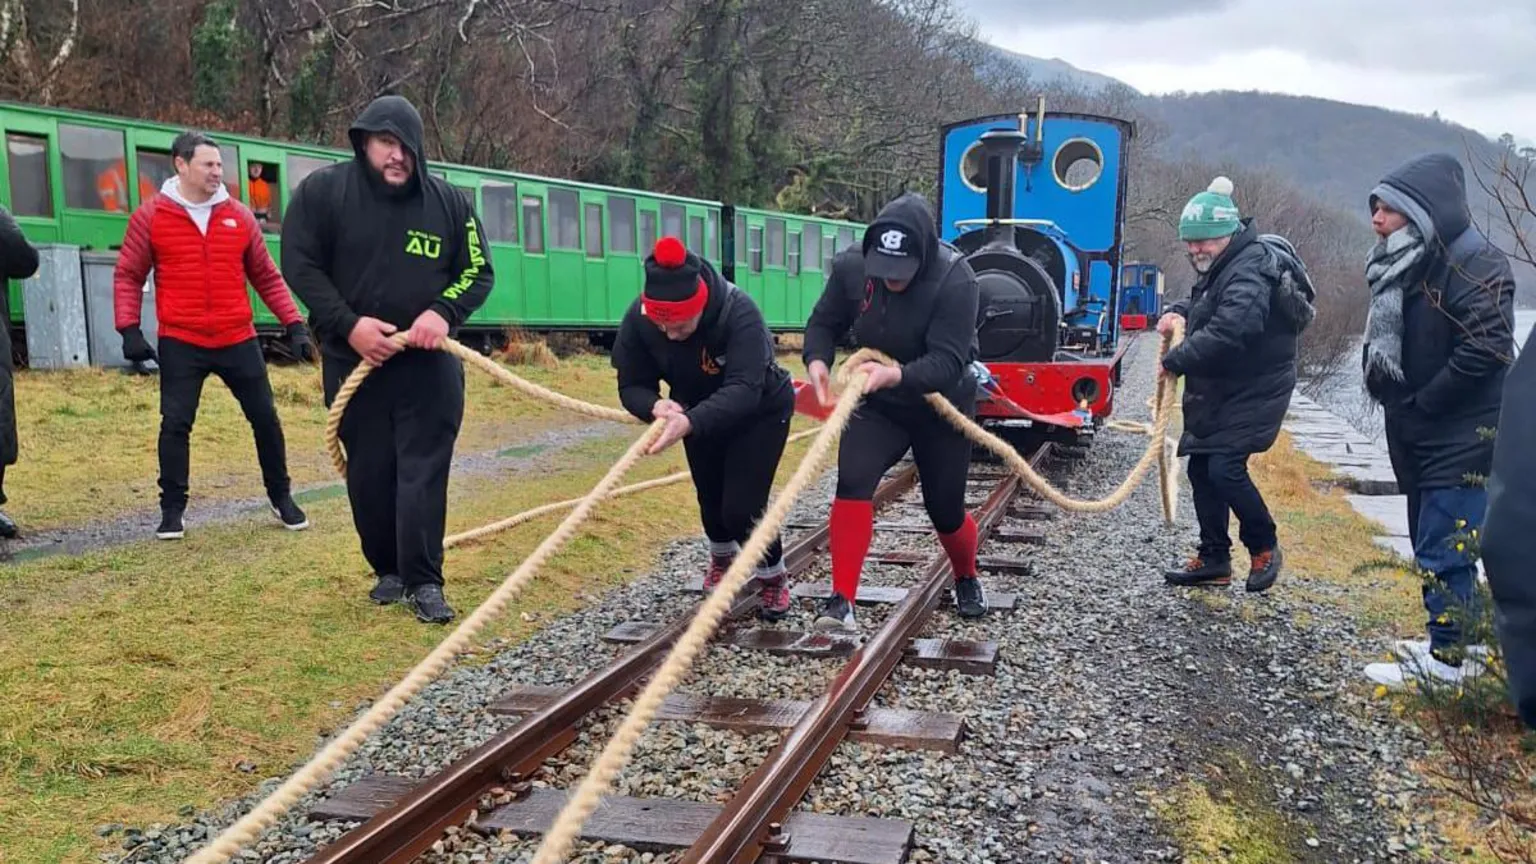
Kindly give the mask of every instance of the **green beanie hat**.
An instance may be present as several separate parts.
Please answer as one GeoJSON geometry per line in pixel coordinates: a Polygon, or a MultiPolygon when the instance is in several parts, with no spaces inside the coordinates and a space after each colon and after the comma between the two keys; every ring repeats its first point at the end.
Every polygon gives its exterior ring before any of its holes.
{"type": "Polygon", "coordinates": [[[1179,238],[1184,241],[1213,239],[1228,236],[1237,232],[1241,227],[1239,210],[1231,197],[1234,187],[1232,181],[1224,176],[1217,176],[1206,190],[1192,197],[1182,211],[1179,224],[1179,238]]]}

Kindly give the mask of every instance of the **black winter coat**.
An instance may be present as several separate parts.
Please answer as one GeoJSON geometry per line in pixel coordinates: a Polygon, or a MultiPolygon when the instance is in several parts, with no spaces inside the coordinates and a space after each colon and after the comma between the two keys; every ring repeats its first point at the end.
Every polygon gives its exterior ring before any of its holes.
{"type": "Polygon", "coordinates": [[[1185,376],[1183,404],[1184,429],[1178,455],[1264,452],[1273,445],[1282,426],[1297,379],[1296,364],[1299,329],[1292,317],[1281,313],[1275,300],[1279,284],[1270,251],[1261,242],[1251,219],[1243,219],[1243,227],[1192,288],[1191,298],[1170,304],[1167,311],[1186,317],[1186,337],[1164,357],[1164,369],[1185,376]]]}
{"type": "Polygon", "coordinates": [[[1510,695],[1526,725],[1536,728],[1536,573],[1525,544],[1536,523],[1536,451],[1531,448],[1530,430],[1536,421],[1536,339],[1529,336],[1504,385],[1498,432],[1493,448],[1492,469],[1488,482],[1488,503],[1482,535],[1481,552],[1495,608],[1495,622],[1508,670],[1510,695]]]}
{"type": "Polygon", "coordinates": [[[977,335],[979,288],[975,273],[956,248],[940,241],[926,200],[910,192],[888,203],[866,232],[863,245],[866,249],[883,225],[895,225],[924,240],[921,266],[902,292],[889,291],[883,280],[865,277],[864,250],[854,246],[836,255],[824,290],[806,324],[803,357],[806,363],[819,359],[832,368],[836,343],[851,329],[856,345],[881,351],[903,365],[902,384],[870,395],[866,403],[906,409],[923,405],[925,393],[939,393],[964,412],[975,401],[976,381],[968,367],[979,355],[977,335]]]}
{"type": "Polygon", "coordinates": [[[1426,241],[1421,273],[1403,292],[1402,366],[1405,380],[1400,388],[1389,387],[1384,399],[1385,423],[1389,452],[1401,488],[1446,488],[1465,484],[1467,474],[1486,475],[1490,468],[1494,444],[1476,430],[1499,426],[1500,400],[1506,372],[1513,355],[1514,281],[1509,261],[1472,225],[1461,164],[1448,155],[1431,154],[1408,163],[1382,180],[1417,203],[1430,223],[1417,225],[1426,241]]]}
{"type": "Polygon", "coordinates": [[[722,277],[708,262],[701,261],[702,273],[710,294],[698,327],[688,339],[674,342],[640,312],[640,297],[625,312],[611,354],[611,364],[616,370],[620,399],[625,409],[642,421],[652,422],[654,404],[660,399],[659,382],[668,382],[670,398],[683,406],[690,422],[690,438],[702,438],[730,431],[745,421],[767,414],[786,417],[793,412],[794,394],[789,373],[774,358],[771,335],[759,310],[750,297],[722,277]]]}
{"type": "MultiPolygon", "coordinates": [[[[10,327],[9,291],[0,283],[0,466],[16,464],[19,452],[14,395],[14,371],[13,350],[10,327]]],[[[39,265],[38,252],[26,239],[9,211],[0,206],[0,275],[7,279],[25,279],[35,274],[39,265]]]]}

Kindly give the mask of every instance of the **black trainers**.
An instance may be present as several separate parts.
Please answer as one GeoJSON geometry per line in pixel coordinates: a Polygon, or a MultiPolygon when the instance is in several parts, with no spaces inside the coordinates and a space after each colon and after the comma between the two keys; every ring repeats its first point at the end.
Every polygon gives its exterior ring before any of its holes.
{"type": "Polygon", "coordinates": [[[19,529],[15,522],[6,514],[0,510],[0,539],[13,539],[19,536],[19,529]]]}
{"type": "Polygon", "coordinates": [[[1246,583],[1246,591],[1255,593],[1263,592],[1273,585],[1279,574],[1282,565],[1283,557],[1280,547],[1277,543],[1273,549],[1258,553],[1252,556],[1251,568],[1246,583]]]}
{"type": "Polygon", "coordinates": [[[837,593],[834,593],[823,602],[821,610],[813,626],[816,631],[856,631],[856,626],[853,605],[848,599],[837,593]]]}
{"type": "Polygon", "coordinates": [[[387,605],[399,602],[405,595],[405,585],[399,577],[391,574],[378,576],[376,584],[369,594],[370,600],[379,605],[387,605]]]}
{"type": "Polygon", "coordinates": [[[986,604],[984,591],[979,578],[973,576],[957,579],[954,583],[953,588],[957,613],[963,618],[978,618],[984,616],[986,612],[986,604]]]}
{"type": "Polygon", "coordinates": [[[163,540],[180,539],[184,537],[183,510],[174,508],[162,508],[162,521],[156,531],[156,538],[163,540]]]}
{"type": "Polygon", "coordinates": [[[1178,586],[1225,586],[1230,584],[1231,576],[1231,560],[1212,561],[1208,562],[1199,557],[1193,557],[1181,569],[1165,571],[1164,576],[1166,584],[1178,586]]]}
{"type": "Polygon", "coordinates": [[[440,586],[433,584],[427,584],[418,587],[410,596],[412,606],[418,619],[427,623],[446,623],[454,618],[455,612],[446,602],[440,586]]]}
{"type": "Polygon", "coordinates": [[[271,503],[272,512],[282,523],[286,529],[294,531],[303,530],[309,527],[309,522],[305,513],[294,501],[290,494],[283,497],[271,503]]]}

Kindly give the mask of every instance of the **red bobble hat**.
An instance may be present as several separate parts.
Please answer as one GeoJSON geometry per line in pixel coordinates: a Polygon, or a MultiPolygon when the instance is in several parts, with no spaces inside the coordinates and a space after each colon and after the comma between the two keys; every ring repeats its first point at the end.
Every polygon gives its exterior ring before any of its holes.
{"type": "Polygon", "coordinates": [[[701,260],[687,249],[676,237],[664,236],[656,244],[652,253],[645,262],[645,279],[641,307],[642,314],[660,324],[676,323],[688,320],[702,312],[708,300],[708,287],[701,274],[701,260]]]}

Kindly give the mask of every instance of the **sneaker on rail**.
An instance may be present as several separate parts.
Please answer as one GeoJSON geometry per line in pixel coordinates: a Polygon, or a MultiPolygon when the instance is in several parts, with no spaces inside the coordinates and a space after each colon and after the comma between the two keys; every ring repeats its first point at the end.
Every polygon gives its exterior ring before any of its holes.
{"type": "Polygon", "coordinates": [[[1165,571],[1164,576],[1165,582],[1170,585],[1181,586],[1225,586],[1230,584],[1231,576],[1231,560],[1207,561],[1199,557],[1193,557],[1180,569],[1165,571]]]}
{"type": "Polygon", "coordinates": [[[787,616],[791,603],[791,593],[787,576],[781,575],[775,578],[767,579],[759,577],[760,586],[759,597],[760,604],[758,614],[761,619],[772,622],[780,621],[787,616]]]}
{"type": "Polygon", "coordinates": [[[455,617],[454,610],[447,604],[440,585],[428,583],[417,587],[410,596],[412,606],[418,619],[427,623],[446,623],[455,617]]]}
{"type": "Polygon", "coordinates": [[[379,605],[388,605],[401,601],[405,594],[405,587],[403,582],[398,576],[391,574],[378,575],[376,584],[369,594],[370,600],[379,605]]]}
{"type": "Polygon", "coordinates": [[[957,612],[962,618],[979,618],[985,615],[987,607],[983,588],[979,578],[972,576],[955,580],[953,588],[957,612]]]}
{"type": "Polygon", "coordinates": [[[814,629],[818,631],[839,631],[852,632],[857,630],[852,602],[840,594],[832,593],[823,603],[819,614],[814,623],[814,629]]]}
{"type": "Polygon", "coordinates": [[[163,540],[180,539],[184,537],[183,511],[179,508],[162,508],[162,519],[156,531],[156,538],[163,540]]]}
{"type": "Polygon", "coordinates": [[[711,553],[709,566],[703,581],[703,589],[706,594],[712,593],[722,580],[726,572],[734,562],[734,556],[719,556],[711,553]]]}
{"type": "Polygon", "coordinates": [[[290,495],[284,495],[280,498],[271,502],[271,508],[273,513],[282,523],[287,530],[296,531],[303,530],[309,527],[309,522],[305,513],[296,503],[290,495]]]}
{"type": "Polygon", "coordinates": [[[1277,543],[1274,548],[1259,553],[1252,556],[1251,567],[1246,583],[1246,591],[1254,593],[1265,591],[1272,586],[1279,574],[1282,565],[1283,557],[1280,547],[1277,543]]]}

